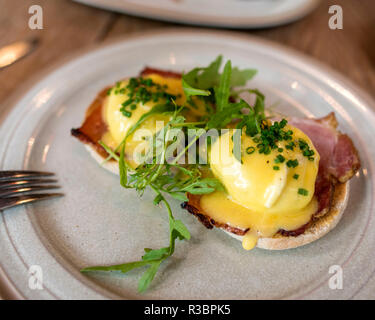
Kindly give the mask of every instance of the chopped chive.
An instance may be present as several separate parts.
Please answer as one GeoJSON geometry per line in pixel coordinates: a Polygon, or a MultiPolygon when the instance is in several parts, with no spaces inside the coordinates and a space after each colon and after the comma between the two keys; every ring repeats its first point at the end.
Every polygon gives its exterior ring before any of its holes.
{"type": "Polygon", "coordinates": [[[287,163],[286,163],[289,168],[292,168],[290,167],[294,168],[298,166],[298,164],[299,164],[297,159],[293,159],[295,160],[288,160],[287,163]]]}
{"type": "Polygon", "coordinates": [[[121,106],[125,107],[131,104],[133,102],[131,101],[133,100],[129,99],[127,100],[121,104],[123,105],[121,106]]]}
{"type": "Polygon", "coordinates": [[[121,83],[119,82],[116,83],[116,87],[115,94],[122,93],[127,95],[128,99],[122,103],[122,107],[120,110],[125,117],[130,117],[132,113],[125,108],[129,105],[131,110],[135,110],[138,103],[146,104],[150,101],[157,103],[161,99],[163,99],[167,105],[172,105],[176,99],[176,96],[168,93],[164,90],[169,86],[162,86],[153,82],[152,79],[139,77],[140,78],[130,78],[126,86],[121,89],[121,83]]]}
{"type": "Polygon", "coordinates": [[[303,188],[299,188],[298,190],[298,194],[305,196],[307,196],[308,195],[308,191],[307,190],[303,188]]]}
{"type": "Polygon", "coordinates": [[[289,142],[286,146],[285,145],[286,149],[291,150],[293,151],[295,146],[295,143],[293,141],[289,142]]]}
{"type": "Polygon", "coordinates": [[[276,171],[280,169],[279,166],[273,166],[273,170],[277,170],[276,171]]]}
{"type": "Polygon", "coordinates": [[[274,161],[276,162],[274,163],[283,163],[285,160],[285,158],[281,155],[280,154],[278,155],[277,156],[274,161]]]}
{"type": "Polygon", "coordinates": [[[254,153],[255,149],[253,146],[251,146],[247,148],[246,151],[247,154],[251,154],[254,153]]]}
{"type": "Polygon", "coordinates": [[[121,113],[125,116],[129,118],[131,117],[132,113],[128,111],[123,108],[119,110],[122,112],[121,113]]]}
{"type": "Polygon", "coordinates": [[[299,174],[295,174],[292,176],[294,177],[292,178],[297,180],[299,178],[299,174]]]}
{"type": "Polygon", "coordinates": [[[315,154],[314,150],[310,149],[309,145],[308,144],[305,140],[301,139],[298,140],[299,147],[302,152],[302,154],[306,157],[311,161],[315,159],[312,156],[315,154]]]}

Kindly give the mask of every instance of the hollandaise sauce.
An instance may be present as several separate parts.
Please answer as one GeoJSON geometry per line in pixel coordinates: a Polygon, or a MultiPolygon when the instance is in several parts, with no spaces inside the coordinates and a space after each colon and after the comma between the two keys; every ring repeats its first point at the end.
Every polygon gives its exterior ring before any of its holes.
{"type": "Polygon", "coordinates": [[[287,230],[295,230],[310,221],[312,215],[317,211],[318,205],[314,195],[315,182],[319,165],[319,156],[310,139],[300,130],[287,124],[283,130],[290,136],[276,141],[277,146],[263,150],[264,146],[258,137],[251,137],[243,133],[241,139],[241,160],[234,156],[233,147],[232,130],[221,136],[212,144],[210,155],[210,165],[213,175],[220,180],[227,191],[217,191],[202,196],[200,203],[202,210],[216,221],[235,227],[249,230],[243,238],[243,247],[248,250],[255,246],[259,237],[273,237],[280,229],[287,230]]]}
{"type": "MultiPolygon", "coordinates": [[[[158,74],[151,74],[144,78],[132,78],[119,82],[112,88],[108,92],[102,111],[102,116],[108,128],[108,132],[104,134],[101,140],[112,149],[116,149],[122,142],[130,128],[134,126],[140,119],[143,115],[147,113],[158,104],[175,103],[178,105],[185,105],[186,99],[182,86],[181,79],[174,77],[164,77],[158,74]]],[[[131,167],[135,168],[140,163],[132,156],[140,154],[146,150],[148,146],[147,137],[154,135],[157,131],[161,130],[171,118],[171,115],[160,113],[155,113],[144,121],[132,135],[128,137],[125,147],[127,161],[131,167]]],[[[188,121],[193,121],[199,118],[205,112],[204,105],[197,100],[188,110],[184,115],[188,121]]]]}

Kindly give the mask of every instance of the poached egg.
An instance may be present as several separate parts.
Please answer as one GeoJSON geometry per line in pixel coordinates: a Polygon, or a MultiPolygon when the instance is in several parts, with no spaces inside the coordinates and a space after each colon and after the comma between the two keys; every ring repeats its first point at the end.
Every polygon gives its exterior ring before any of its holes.
{"type": "Polygon", "coordinates": [[[280,229],[287,230],[294,230],[309,222],[312,216],[317,210],[318,204],[314,194],[314,188],[319,166],[319,155],[311,141],[301,130],[288,125],[285,129],[293,131],[292,140],[297,141],[302,140],[307,143],[310,149],[314,151],[314,157],[309,159],[302,154],[297,145],[293,149],[286,149],[288,141],[279,141],[276,149],[272,149],[269,154],[259,153],[257,149],[257,142],[251,137],[243,133],[241,139],[241,159],[236,158],[233,151],[234,143],[232,139],[233,129],[222,135],[212,145],[210,155],[210,167],[214,176],[220,180],[227,191],[216,191],[210,194],[203,195],[200,202],[203,211],[216,221],[240,228],[249,230],[243,238],[243,247],[248,250],[252,249],[256,244],[259,237],[273,237],[280,229]],[[282,157],[280,162],[280,150],[282,150],[282,157]]]}

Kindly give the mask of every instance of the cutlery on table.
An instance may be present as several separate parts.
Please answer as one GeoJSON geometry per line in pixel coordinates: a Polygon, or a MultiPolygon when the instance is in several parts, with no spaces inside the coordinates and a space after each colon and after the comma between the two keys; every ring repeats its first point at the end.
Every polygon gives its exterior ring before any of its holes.
{"type": "Polygon", "coordinates": [[[54,173],[33,171],[0,171],[0,210],[10,208],[19,205],[57,197],[65,195],[61,193],[46,193],[48,190],[60,188],[60,186],[56,185],[57,179],[51,179],[54,175],[54,173]]]}

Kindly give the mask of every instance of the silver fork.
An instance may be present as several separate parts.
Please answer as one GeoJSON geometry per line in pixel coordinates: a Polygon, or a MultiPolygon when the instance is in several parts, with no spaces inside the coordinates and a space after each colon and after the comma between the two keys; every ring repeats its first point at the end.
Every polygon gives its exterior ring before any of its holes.
{"type": "Polygon", "coordinates": [[[55,175],[49,172],[29,171],[0,171],[0,210],[10,208],[19,205],[65,195],[61,193],[34,193],[37,191],[47,191],[47,190],[60,188],[60,186],[56,185],[57,180],[49,178],[55,175]]]}

